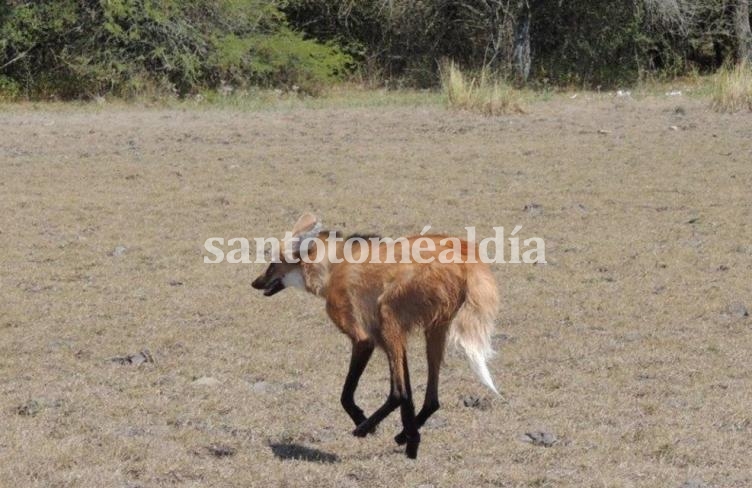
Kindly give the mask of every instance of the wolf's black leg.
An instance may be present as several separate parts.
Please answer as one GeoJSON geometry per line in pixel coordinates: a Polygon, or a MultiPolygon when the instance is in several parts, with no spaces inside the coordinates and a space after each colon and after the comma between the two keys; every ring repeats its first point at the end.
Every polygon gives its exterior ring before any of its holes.
{"type": "Polygon", "coordinates": [[[343,407],[355,424],[357,426],[364,422],[366,419],[362,409],[357,406],[354,400],[354,394],[361,376],[371,357],[374,347],[372,341],[354,341],[349,369],[341,395],[341,403],[343,407]]]}

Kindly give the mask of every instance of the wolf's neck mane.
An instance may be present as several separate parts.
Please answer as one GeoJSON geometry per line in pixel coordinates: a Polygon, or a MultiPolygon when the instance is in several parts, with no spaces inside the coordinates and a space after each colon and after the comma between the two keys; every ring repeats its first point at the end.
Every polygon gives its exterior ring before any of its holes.
{"type": "MultiPolygon", "coordinates": [[[[323,259],[319,262],[302,262],[302,269],[306,290],[311,293],[324,298],[328,288],[330,271],[332,264],[329,259],[328,246],[325,244],[323,259]]],[[[341,257],[342,251],[342,243],[339,243],[335,252],[337,257],[341,257]]],[[[329,231],[324,231],[319,234],[319,237],[324,243],[329,231]]]]}
{"type": "Polygon", "coordinates": [[[313,294],[321,297],[325,296],[328,287],[330,262],[325,258],[321,263],[302,263],[302,271],[306,290],[313,294]]]}

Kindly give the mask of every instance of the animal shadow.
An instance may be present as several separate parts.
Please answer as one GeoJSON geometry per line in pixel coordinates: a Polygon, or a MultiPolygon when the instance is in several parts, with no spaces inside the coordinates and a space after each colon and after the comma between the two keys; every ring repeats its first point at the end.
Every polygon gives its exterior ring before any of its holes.
{"type": "Polygon", "coordinates": [[[269,445],[275,457],[285,460],[300,460],[317,463],[328,464],[339,462],[341,461],[337,455],[295,443],[270,443],[269,445]]]}

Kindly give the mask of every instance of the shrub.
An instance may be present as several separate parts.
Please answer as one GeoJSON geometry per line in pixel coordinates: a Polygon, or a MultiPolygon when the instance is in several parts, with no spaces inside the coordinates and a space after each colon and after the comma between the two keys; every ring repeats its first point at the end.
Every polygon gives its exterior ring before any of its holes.
{"type": "Polygon", "coordinates": [[[14,101],[20,98],[21,92],[20,88],[17,82],[10,78],[0,75],[0,102],[7,101],[14,101]]]}
{"type": "Polygon", "coordinates": [[[322,85],[342,75],[347,69],[350,59],[334,46],[305,39],[287,26],[285,17],[271,0],[107,0],[62,0],[57,2],[14,2],[0,6],[0,67],[0,75],[14,82],[19,91],[27,97],[45,97],[51,95],[67,98],[91,97],[103,94],[112,94],[125,97],[150,92],[189,94],[224,84],[277,86],[286,88],[296,85],[304,91],[318,91],[322,85]]]}
{"type": "Polygon", "coordinates": [[[232,34],[217,38],[213,42],[214,53],[208,63],[214,71],[213,78],[238,86],[256,85],[266,87],[281,86],[288,89],[298,89],[310,94],[317,94],[328,84],[345,74],[350,59],[335,46],[322,44],[309,40],[302,39],[300,35],[286,28],[274,34],[243,37],[232,34]]]}
{"type": "Polygon", "coordinates": [[[752,111],[752,66],[746,63],[740,63],[733,67],[726,66],[720,69],[714,76],[712,96],[712,105],[715,110],[722,112],[735,112],[746,109],[752,111]]]}
{"type": "Polygon", "coordinates": [[[448,103],[451,108],[473,111],[490,116],[512,113],[524,113],[521,103],[520,92],[499,77],[493,76],[486,70],[482,70],[477,77],[468,77],[451,61],[442,67],[442,88],[448,103]]]}
{"type": "Polygon", "coordinates": [[[644,76],[674,76],[697,70],[708,72],[715,70],[732,51],[735,43],[729,12],[732,2],[725,0],[618,0],[582,1],[545,0],[525,1],[493,0],[439,0],[428,2],[405,0],[361,0],[344,2],[340,0],[286,0],[283,7],[292,25],[317,39],[333,40],[347,49],[358,61],[367,79],[375,74],[389,84],[434,85],[441,83],[436,60],[444,58],[456,60],[466,67],[477,70],[484,68],[507,75],[515,68],[514,57],[515,48],[529,44],[531,56],[530,74],[535,82],[558,85],[615,86],[634,82],[644,76]]]}

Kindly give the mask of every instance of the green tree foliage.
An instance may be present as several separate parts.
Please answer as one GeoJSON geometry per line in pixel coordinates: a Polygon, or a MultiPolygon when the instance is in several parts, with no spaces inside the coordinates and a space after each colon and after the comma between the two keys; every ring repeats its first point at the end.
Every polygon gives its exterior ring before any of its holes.
{"type": "Polygon", "coordinates": [[[478,67],[488,63],[496,65],[508,61],[495,47],[511,25],[510,7],[504,5],[510,2],[477,0],[460,1],[450,0],[417,1],[411,0],[290,0],[284,7],[291,24],[318,39],[335,41],[357,60],[366,77],[389,81],[405,81],[411,85],[428,86],[436,84],[439,63],[442,58],[449,58],[465,66],[478,67]]]}
{"type": "Polygon", "coordinates": [[[518,82],[614,86],[648,76],[674,76],[693,71],[710,72],[752,50],[752,38],[746,18],[749,0],[195,0],[0,0],[0,97],[53,95],[69,99],[110,93],[122,96],[149,92],[186,94],[227,84],[236,87],[256,86],[294,88],[311,93],[356,69],[365,79],[393,86],[437,86],[441,61],[449,59],[464,69],[500,74],[518,82]]]}
{"type": "Polygon", "coordinates": [[[0,91],[37,97],[52,94],[64,98],[85,97],[108,93],[124,96],[151,91],[185,94],[227,83],[236,86],[258,85],[291,87],[296,84],[301,90],[313,92],[346,72],[349,58],[335,46],[305,39],[288,27],[285,17],[271,1],[259,0],[61,0],[53,2],[9,2],[0,7],[0,91]]]}
{"type": "Polygon", "coordinates": [[[671,76],[694,70],[711,71],[717,68],[733,53],[735,44],[729,0],[439,0],[427,1],[405,0],[290,0],[284,8],[292,25],[315,38],[337,41],[361,62],[362,69],[388,80],[396,79],[419,85],[436,83],[438,59],[449,58],[470,69],[490,68],[503,74],[513,75],[513,56],[518,25],[523,18],[529,19],[529,42],[532,60],[531,81],[558,84],[612,85],[632,81],[646,75],[671,76]]]}

